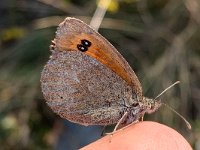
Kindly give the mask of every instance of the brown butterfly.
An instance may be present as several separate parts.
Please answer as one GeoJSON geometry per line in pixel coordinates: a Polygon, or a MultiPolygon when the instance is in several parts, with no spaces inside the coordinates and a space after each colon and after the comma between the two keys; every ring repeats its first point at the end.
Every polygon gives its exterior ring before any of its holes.
{"type": "Polygon", "coordinates": [[[102,36],[89,26],[80,20],[68,17],[60,24],[57,30],[55,39],[54,39],[50,48],[52,52],[50,59],[43,69],[41,76],[41,85],[43,94],[47,102],[51,109],[62,117],[73,122],[85,125],[107,125],[119,123],[128,124],[139,120],[146,113],[152,113],[161,106],[161,101],[150,99],[143,96],[141,85],[136,75],[127,62],[115,48],[102,36]]]}

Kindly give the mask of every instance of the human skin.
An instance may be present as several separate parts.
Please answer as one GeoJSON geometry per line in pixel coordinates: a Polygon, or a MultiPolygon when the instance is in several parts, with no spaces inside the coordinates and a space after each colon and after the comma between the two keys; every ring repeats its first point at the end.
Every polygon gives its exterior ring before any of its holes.
{"type": "Polygon", "coordinates": [[[82,148],[81,150],[162,150],[192,150],[191,146],[190,145],[183,136],[173,129],[166,126],[165,125],[154,122],[146,121],[141,121],[143,122],[136,123],[114,133],[113,136],[109,135],[106,136],[82,148]]]}

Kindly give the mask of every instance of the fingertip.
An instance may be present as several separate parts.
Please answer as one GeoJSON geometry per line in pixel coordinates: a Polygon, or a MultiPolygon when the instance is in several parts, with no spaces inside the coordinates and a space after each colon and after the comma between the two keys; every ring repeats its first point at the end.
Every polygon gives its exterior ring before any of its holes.
{"type": "Polygon", "coordinates": [[[132,125],[117,132],[112,136],[108,135],[94,142],[83,148],[81,149],[84,150],[89,150],[96,149],[94,150],[105,149],[116,150],[127,149],[125,150],[134,149],[141,150],[146,149],[165,150],[172,149],[181,150],[185,149],[189,150],[192,149],[188,142],[187,142],[183,136],[173,129],[166,126],[165,125],[154,122],[147,121],[143,121],[132,125]]]}

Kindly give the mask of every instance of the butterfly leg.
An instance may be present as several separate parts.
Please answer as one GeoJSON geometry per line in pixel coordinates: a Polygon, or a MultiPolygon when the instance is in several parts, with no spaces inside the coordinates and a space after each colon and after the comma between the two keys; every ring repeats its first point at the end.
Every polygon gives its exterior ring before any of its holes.
{"type": "Polygon", "coordinates": [[[144,117],[145,113],[144,112],[140,118],[140,121],[144,121],[144,117]]]}
{"type": "Polygon", "coordinates": [[[109,142],[111,142],[111,139],[113,135],[115,132],[123,130],[131,125],[135,124],[136,123],[140,121],[138,120],[137,120],[125,126],[118,130],[116,129],[118,128],[120,124],[126,116],[127,116],[128,112],[125,112],[121,119],[119,120],[114,129],[113,132],[109,133],[105,133],[108,135],[110,135],[109,142]]]}
{"type": "Polygon", "coordinates": [[[112,136],[117,130],[117,129],[124,119],[126,117],[127,117],[128,112],[125,112],[118,122],[117,123],[114,129],[111,133],[106,133],[107,135],[111,135],[112,136]]]}
{"type": "Polygon", "coordinates": [[[145,120],[144,119],[144,114],[141,118],[141,121],[145,120]]]}
{"type": "Polygon", "coordinates": [[[124,119],[126,117],[127,117],[128,112],[125,112],[116,125],[113,131],[114,132],[116,132],[117,129],[124,119]]]}
{"type": "Polygon", "coordinates": [[[123,127],[116,131],[120,131],[123,130],[136,123],[140,121],[138,120],[135,121],[123,127]]]}

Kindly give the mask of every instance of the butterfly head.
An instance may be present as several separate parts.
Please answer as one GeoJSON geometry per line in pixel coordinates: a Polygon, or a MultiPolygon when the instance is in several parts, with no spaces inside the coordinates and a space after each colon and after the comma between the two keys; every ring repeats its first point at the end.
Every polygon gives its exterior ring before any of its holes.
{"type": "Polygon", "coordinates": [[[144,97],[143,100],[145,102],[146,112],[147,113],[149,114],[154,112],[162,105],[161,100],[149,99],[151,98],[144,97]]]}

